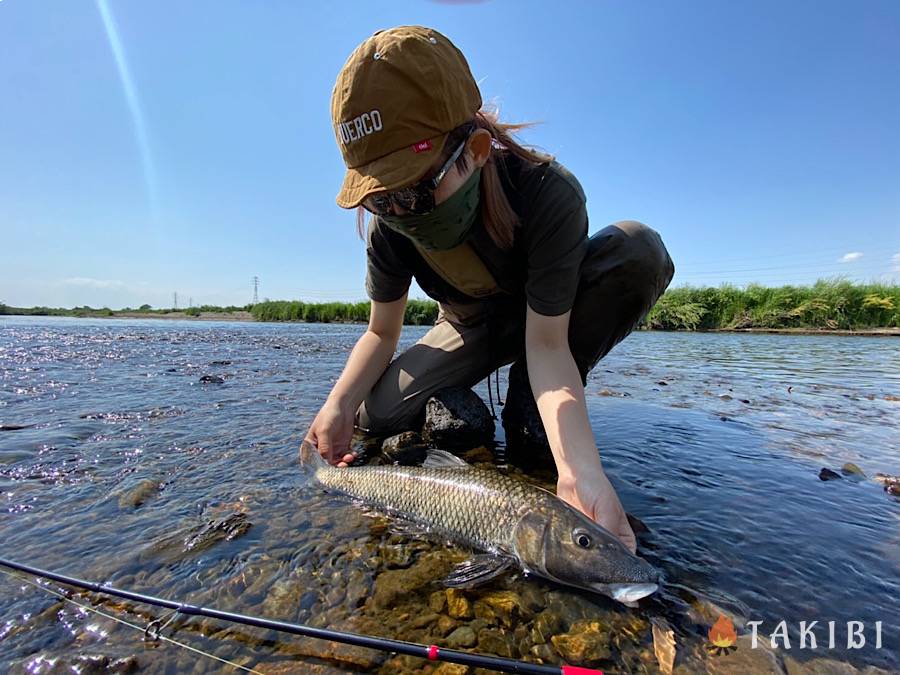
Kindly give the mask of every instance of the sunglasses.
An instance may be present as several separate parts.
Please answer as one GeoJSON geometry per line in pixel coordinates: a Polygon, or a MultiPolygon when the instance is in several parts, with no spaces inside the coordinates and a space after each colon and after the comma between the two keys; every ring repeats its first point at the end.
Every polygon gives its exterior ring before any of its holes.
{"type": "Polygon", "coordinates": [[[392,205],[396,205],[408,212],[415,215],[424,215],[434,210],[435,206],[434,192],[463,151],[468,140],[468,135],[456,149],[434,177],[420,181],[414,185],[389,192],[378,193],[368,197],[362,204],[368,211],[378,216],[393,215],[392,205]]]}

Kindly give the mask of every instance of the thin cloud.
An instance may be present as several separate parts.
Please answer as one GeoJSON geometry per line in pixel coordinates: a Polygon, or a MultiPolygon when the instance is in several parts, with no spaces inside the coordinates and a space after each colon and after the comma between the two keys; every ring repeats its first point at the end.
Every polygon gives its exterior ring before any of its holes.
{"type": "Polygon", "coordinates": [[[108,280],[85,277],[73,277],[62,280],[64,284],[73,286],[84,287],[99,289],[121,289],[126,287],[125,282],[118,280],[108,280]]]}
{"type": "Polygon", "coordinates": [[[863,257],[863,252],[851,252],[844,255],[838,262],[844,263],[857,261],[863,257]]]}
{"type": "Polygon", "coordinates": [[[891,271],[894,273],[900,273],[900,252],[893,254],[891,261],[891,271]]]}

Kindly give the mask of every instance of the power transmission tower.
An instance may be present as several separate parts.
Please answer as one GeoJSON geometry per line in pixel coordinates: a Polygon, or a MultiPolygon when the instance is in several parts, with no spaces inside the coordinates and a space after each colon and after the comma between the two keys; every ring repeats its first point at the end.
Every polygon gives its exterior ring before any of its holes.
{"type": "Polygon", "coordinates": [[[258,304],[258,295],[259,277],[255,275],[252,279],[253,289],[253,304],[258,304]]]}
{"type": "Polygon", "coordinates": [[[189,308],[192,307],[193,307],[193,298],[191,297],[189,297],[189,308]]]}
{"type": "Polygon", "coordinates": [[[173,308],[177,310],[178,308],[178,299],[177,292],[173,292],[173,308]]]}

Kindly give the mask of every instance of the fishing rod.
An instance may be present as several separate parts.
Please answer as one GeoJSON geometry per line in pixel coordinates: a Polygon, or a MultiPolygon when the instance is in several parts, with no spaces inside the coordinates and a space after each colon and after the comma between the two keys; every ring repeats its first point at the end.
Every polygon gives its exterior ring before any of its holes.
{"type": "MultiPolygon", "coordinates": [[[[414,656],[433,661],[443,661],[503,672],[530,675],[603,675],[600,670],[567,665],[553,666],[530,663],[513,659],[473,653],[404,641],[307,626],[224,611],[213,608],[196,606],[167,599],[146,595],[48,571],[0,557],[0,565],[8,568],[97,593],[115,596],[143,603],[173,609],[173,617],[178,614],[201,616],[298,635],[327,640],[389,652],[414,656]]],[[[148,633],[155,624],[157,632],[161,629],[157,620],[148,625],[148,633]]]]}

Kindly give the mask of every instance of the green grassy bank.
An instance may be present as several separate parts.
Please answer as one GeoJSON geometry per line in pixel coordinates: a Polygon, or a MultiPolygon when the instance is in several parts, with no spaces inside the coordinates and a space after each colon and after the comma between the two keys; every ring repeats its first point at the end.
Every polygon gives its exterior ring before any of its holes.
{"type": "MultiPolygon", "coordinates": [[[[764,287],[759,285],[706,287],[684,286],[668,290],[641,324],[643,328],[669,330],[811,329],[836,330],[856,330],[900,327],[900,285],[860,284],[847,281],[820,281],[811,286],[764,287]]],[[[367,322],[370,303],[308,303],[299,301],[270,301],[238,307],[199,306],[181,310],[151,308],[148,304],[136,309],[113,310],[106,308],[77,307],[70,309],[40,307],[18,308],[0,304],[0,314],[46,315],[96,317],[133,316],[165,316],[177,312],[180,316],[223,315],[249,312],[255,321],[350,322],[367,322]]],[[[405,323],[409,325],[432,325],[437,315],[437,304],[429,300],[410,300],[406,308],[405,323]]]]}
{"type": "MultiPolygon", "coordinates": [[[[349,303],[307,303],[300,301],[270,301],[253,305],[250,310],[257,321],[295,321],[318,322],[367,322],[369,317],[369,302],[349,303]]],[[[408,325],[432,325],[437,317],[437,303],[430,300],[408,300],[405,312],[404,323],[408,325]]]]}
{"type": "Polygon", "coordinates": [[[651,311],[645,321],[646,327],[654,329],[678,330],[717,329],[732,330],[756,328],[765,329],[791,328],[841,330],[900,327],[900,285],[858,284],[846,281],[820,281],[811,286],[792,286],[770,287],[751,285],[743,288],[727,285],[716,287],[681,287],[668,290],[651,311]]]}

